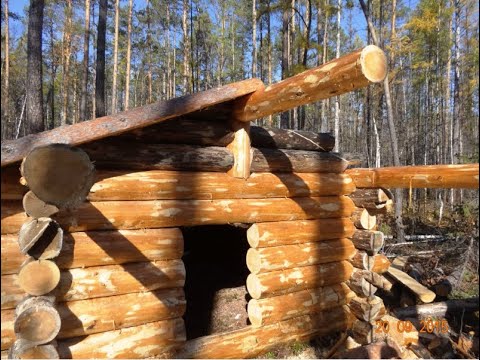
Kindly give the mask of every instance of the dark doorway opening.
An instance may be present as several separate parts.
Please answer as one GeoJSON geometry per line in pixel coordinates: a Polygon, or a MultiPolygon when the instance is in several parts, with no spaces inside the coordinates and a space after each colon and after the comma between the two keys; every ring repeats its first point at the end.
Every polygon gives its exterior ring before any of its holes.
{"type": "Polygon", "coordinates": [[[234,330],[245,327],[248,319],[246,308],[248,299],[245,286],[247,277],[249,273],[246,263],[246,254],[249,247],[246,236],[246,227],[241,226],[237,227],[226,225],[207,225],[209,226],[187,227],[182,228],[185,245],[184,261],[186,270],[185,292],[187,307],[184,317],[187,334],[187,340],[216,333],[234,330]]]}

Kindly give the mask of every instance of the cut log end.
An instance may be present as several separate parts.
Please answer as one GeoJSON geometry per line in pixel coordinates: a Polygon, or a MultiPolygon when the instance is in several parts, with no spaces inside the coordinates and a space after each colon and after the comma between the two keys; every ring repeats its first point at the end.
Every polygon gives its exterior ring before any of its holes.
{"type": "Polygon", "coordinates": [[[25,194],[22,201],[23,207],[27,215],[33,218],[48,217],[58,212],[60,210],[56,206],[47,204],[43,201],[38,198],[31,190],[25,194]]]}
{"type": "Polygon", "coordinates": [[[59,359],[59,355],[57,349],[53,344],[49,344],[33,346],[29,342],[22,340],[17,340],[12,346],[9,352],[8,357],[10,359],[59,359]]]}
{"type": "Polygon", "coordinates": [[[48,204],[52,204],[59,208],[71,208],[75,207],[85,200],[94,181],[94,167],[87,154],[82,150],[78,148],[74,148],[64,144],[53,144],[47,146],[39,147],[32,150],[23,161],[21,167],[21,172],[32,192],[41,200],[48,204]]]}
{"type": "Polygon", "coordinates": [[[380,82],[384,80],[387,74],[387,64],[386,57],[383,51],[378,47],[374,45],[367,45],[362,51],[360,59],[362,71],[363,75],[371,82],[376,83],[380,82]]]}
{"type": "Polygon", "coordinates": [[[373,230],[376,225],[376,216],[370,215],[368,211],[366,209],[362,208],[358,208],[353,212],[352,217],[352,219],[356,228],[360,229],[369,230],[373,230]]]}
{"type": "Polygon", "coordinates": [[[50,259],[58,256],[62,248],[63,242],[63,231],[57,222],[49,218],[40,218],[38,219],[33,219],[23,224],[20,230],[18,238],[18,242],[20,250],[23,254],[27,254],[35,259],[50,259]]]}
{"type": "Polygon", "coordinates": [[[261,256],[258,251],[257,249],[250,248],[247,252],[246,259],[246,263],[248,268],[251,272],[251,273],[255,274],[259,273],[262,268],[262,261],[261,256]]]}
{"type": "Polygon", "coordinates": [[[257,299],[253,299],[248,302],[247,311],[249,319],[251,323],[254,327],[259,327],[263,324],[262,310],[261,306],[259,304],[257,299]]]}
{"type": "Polygon", "coordinates": [[[253,224],[247,231],[247,238],[249,245],[253,248],[257,248],[259,244],[260,240],[259,239],[259,233],[258,226],[257,224],[253,224]]]}
{"type": "Polygon", "coordinates": [[[57,265],[53,262],[49,260],[37,260],[29,262],[23,266],[18,275],[18,282],[20,287],[28,294],[37,296],[46,294],[53,290],[58,284],[60,280],[60,271],[57,265]]]}
{"type": "Polygon", "coordinates": [[[261,284],[257,276],[253,274],[251,274],[247,277],[246,284],[247,290],[250,295],[253,299],[260,299],[262,295],[262,293],[261,284]]]}

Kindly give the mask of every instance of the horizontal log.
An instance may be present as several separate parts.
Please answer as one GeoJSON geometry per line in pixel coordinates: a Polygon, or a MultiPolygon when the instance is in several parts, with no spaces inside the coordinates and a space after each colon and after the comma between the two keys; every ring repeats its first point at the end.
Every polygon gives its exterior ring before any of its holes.
{"type": "Polygon", "coordinates": [[[371,271],[373,267],[373,262],[369,261],[369,257],[367,253],[363,251],[358,250],[353,256],[350,260],[349,260],[354,267],[359,269],[371,271]]]}
{"type": "Polygon", "coordinates": [[[374,285],[369,282],[364,278],[362,273],[354,269],[351,278],[347,282],[347,284],[353,292],[355,292],[358,296],[363,298],[372,296],[376,293],[377,289],[374,285]]]}
{"type": "Polygon", "coordinates": [[[358,319],[372,323],[378,319],[386,313],[385,307],[383,301],[379,296],[373,296],[368,298],[362,297],[356,297],[350,300],[348,305],[352,312],[358,319]]]}
{"type": "Polygon", "coordinates": [[[389,191],[385,189],[375,188],[357,188],[350,196],[354,202],[357,207],[361,208],[365,208],[371,215],[384,214],[391,212],[393,209],[393,194],[389,191]]]}
{"type": "MultiPolygon", "coordinates": [[[[186,304],[183,289],[178,289],[157,290],[153,292],[120,295],[113,297],[109,297],[60,303],[57,307],[62,323],[57,339],[69,338],[136,326],[149,322],[157,321],[180,317],[184,314],[186,304]]],[[[10,332],[13,332],[13,326],[9,328],[9,323],[3,323],[3,316],[11,317],[8,313],[14,310],[2,310],[2,332],[11,337],[10,332]]],[[[12,346],[11,342],[2,343],[2,348],[12,346]]]]}
{"type": "Polygon", "coordinates": [[[411,317],[416,318],[444,318],[455,313],[459,314],[465,311],[478,311],[478,298],[473,298],[471,299],[455,299],[428,304],[412,306],[402,308],[398,308],[394,310],[395,315],[403,319],[411,317]]]}
{"type": "Polygon", "coordinates": [[[465,188],[478,189],[479,185],[479,163],[475,164],[447,165],[403,166],[405,167],[390,167],[370,169],[364,169],[360,168],[347,170],[347,172],[354,180],[358,188],[376,188],[380,187],[387,188],[465,188]]]}
{"type": "MultiPolygon", "coordinates": [[[[69,212],[62,211],[54,216],[65,231],[71,232],[97,230],[126,229],[136,229],[234,223],[252,223],[268,221],[299,220],[310,219],[348,217],[353,210],[353,202],[346,196],[338,197],[321,197],[309,198],[303,197],[287,199],[247,199],[225,200],[185,200],[137,201],[117,201],[85,203],[76,209],[69,212]]],[[[2,201],[1,211],[2,215],[1,228],[2,233],[17,233],[21,225],[27,218],[18,202],[2,201]]]]}
{"type": "Polygon", "coordinates": [[[301,267],[290,269],[258,274],[250,274],[247,278],[247,290],[253,299],[258,299],[285,294],[307,289],[311,289],[339,283],[349,279],[353,270],[352,265],[347,261],[339,261],[325,264],[301,267]]]}
{"type": "Polygon", "coordinates": [[[342,306],[325,312],[318,313],[314,316],[305,315],[273,324],[260,327],[248,326],[239,330],[202,337],[188,341],[186,344],[175,357],[180,359],[197,358],[201,359],[208,358],[250,358],[265,352],[281,344],[289,343],[295,341],[307,341],[314,337],[328,334],[335,331],[343,330],[349,327],[351,320],[346,310],[342,306]]]}
{"type": "MultiPolygon", "coordinates": [[[[77,232],[71,234],[65,233],[62,251],[55,261],[60,269],[64,269],[105,265],[110,265],[137,262],[180,259],[183,255],[184,243],[181,231],[177,228],[163,228],[155,229],[77,232]]],[[[1,275],[17,273],[19,268],[25,259],[19,250],[17,242],[17,235],[1,235],[1,275]]]]}
{"type": "Polygon", "coordinates": [[[353,278],[354,274],[359,274],[355,276],[363,277],[366,281],[367,281],[376,287],[388,291],[390,291],[393,285],[391,281],[390,281],[380,274],[371,271],[358,269],[359,268],[354,268],[354,272],[352,275],[353,278]]]}
{"type": "MultiPolygon", "coordinates": [[[[170,261],[142,262],[119,265],[100,266],[74,269],[61,272],[59,285],[50,293],[56,297],[57,302],[80,300],[132,293],[179,287],[183,287],[185,282],[185,268],[182,260],[172,260],[170,261]]],[[[26,295],[19,285],[17,274],[1,276],[2,285],[1,308],[6,309],[15,307],[26,295]]]]}
{"type": "Polygon", "coordinates": [[[84,337],[79,337],[58,341],[59,353],[61,358],[83,359],[94,358],[142,359],[149,358],[172,358],[177,349],[185,344],[186,338],[185,328],[183,319],[179,318],[152,322],[136,326],[94,334],[84,337]]]}
{"type": "Polygon", "coordinates": [[[234,117],[241,121],[249,121],[280,112],[305,104],[343,94],[366,86],[371,82],[381,82],[387,74],[387,67],[386,58],[382,50],[375,46],[370,45],[364,48],[338,58],[320,66],[303,72],[257,91],[251,95],[237,100],[234,109],[234,117]]]}
{"type": "MultiPolygon", "coordinates": [[[[60,280],[60,271],[56,263],[50,260],[33,260],[29,259],[20,269],[16,281],[20,289],[27,294],[37,296],[46,294],[56,288],[60,280]]],[[[2,293],[4,291],[2,286],[2,293]]]]}
{"type": "Polygon", "coordinates": [[[350,163],[341,154],[329,152],[306,151],[298,150],[269,149],[267,148],[253,148],[253,152],[251,168],[251,172],[283,172],[310,173],[314,172],[327,173],[343,173],[350,163]]]}
{"type": "Polygon", "coordinates": [[[354,340],[358,343],[362,345],[370,344],[375,340],[377,340],[378,336],[374,329],[375,326],[369,322],[358,319],[353,322],[352,327],[352,336],[354,340]]]}
{"type": "Polygon", "coordinates": [[[369,262],[373,263],[371,270],[372,272],[382,274],[388,271],[389,268],[391,264],[387,257],[383,254],[377,254],[369,258],[369,262]]]}
{"type": "Polygon", "coordinates": [[[260,148],[293,149],[300,150],[319,151],[328,152],[333,150],[335,143],[335,138],[329,133],[318,133],[310,131],[285,129],[266,127],[251,126],[250,133],[251,143],[253,147],[260,148]]]}
{"type": "Polygon", "coordinates": [[[247,238],[249,243],[252,248],[259,248],[286,245],[300,244],[342,238],[350,238],[355,230],[353,223],[349,218],[338,218],[336,219],[325,219],[313,220],[273,222],[253,224],[247,231],[247,238]]]}
{"type": "Polygon", "coordinates": [[[256,249],[250,248],[247,253],[246,260],[247,266],[251,273],[255,274],[272,271],[319,264],[345,260],[351,257],[355,253],[355,248],[352,242],[348,239],[340,239],[336,240],[331,240],[313,243],[307,243],[272,247],[256,249]]]}
{"type": "Polygon", "coordinates": [[[264,299],[251,299],[248,304],[248,313],[249,319],[254,327],[264,326],[270,324],[303,315],[307,315],[317,313],[324,310],[337,307],[346,304],[349,300],[355,296],[346,284],[337,284],[335,285],[313,289],[309,289],[287,294],[264,299]]]}
{"type": "Polygon", "coordinates": [[[59,210],[56,206],[48,204],[38,198],[32,191],[28,191],[24,196],[22,200],[22,204],[25,211],[28,216],[35,218],[49,217],[59,211],[59,210]]]}
{"type": "Polygon", "coordinates": [[[379,231],[356,230],[352,237],[352,241],[357,249],[364,250],[371,255],[375,254],[383,247],[384,243],[384,234],[379,231]]]}
{"type": "Polygon", "coordinates": [[[369,212],[365,209],[356,207],[353,213],[352,214],[352,220],[356,228],[362,230],[371,230],[375,228],[376,224],[376,216],[374,215],[369,214],[369,212]]]}
{"type": "Polygon", "coordinates": [[[30,342],[23,340],[19,339],[14,342],[7,354],[5,354],[5,358],[2,353],[2,359],[58,359],[60,358],[54,342],[43,345],[32,346],[30,342]]]}
{"type": "Polygon", "coordinates": [[[414,279],[404,272],[392,266],[390,266],[387,272],[390,275],[396,280],[412,291],[422,302],[426,303],[430,303],[435,299],[436,295],[435,293],[419,283],[414,279]]]}
{"type": "MultiPolygon", "coordinates": [[[[350,194],[355,188],[353,182],[349,176],[341,174],[299,173],[292,174],[288,173],[254,173],[246,180],[233,178],[226,173],[212,172],[192,172],[151,170],[147,171],[115,170],[97,170],[96,179],[88,197],[89,201],[128,200],[164,200],[195,199],[199,200],[247,198],[282,197],[344,195],[350,194]]],[[[24,188],[20,185],[12,189],[13,185],[7,188],[7,193],[2,186],[2,199],[22,199],[24,188]]],[[[8,182],[18,182],[19,174],[17,170],[17,177],[9,176],[8,182]]],[[[2,169],[2,179],[4,179],[4,173],[2,169]]]]}
{"type": "Polygon", "coordinates": [[[2,141],[1,147],[2,151],[1,162],[1,167],[21,160],[33,149],[39,146],[57,143],[63,143],[73,145],[77,145],[112,136],[131,130],[144,127],[209,107],[226,102],[251,93],[264,87],[262,81],[258,79],[249,79],[198,93],[158,102],[145,106],[84,122],[79,123],[66,127],[62,127],[36,134],[27,136],[16,140],[2,141]]]}

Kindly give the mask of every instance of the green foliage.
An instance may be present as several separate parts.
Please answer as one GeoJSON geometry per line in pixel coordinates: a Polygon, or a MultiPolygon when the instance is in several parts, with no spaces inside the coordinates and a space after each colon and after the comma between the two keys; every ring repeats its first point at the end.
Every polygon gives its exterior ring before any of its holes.
{"type": "Polygon", "coordinates": [[[303,352],[307,347],[307,344],[300,342],[294,342],[290,347],[291,350],[294,355],[296,356],[303,352]]]}

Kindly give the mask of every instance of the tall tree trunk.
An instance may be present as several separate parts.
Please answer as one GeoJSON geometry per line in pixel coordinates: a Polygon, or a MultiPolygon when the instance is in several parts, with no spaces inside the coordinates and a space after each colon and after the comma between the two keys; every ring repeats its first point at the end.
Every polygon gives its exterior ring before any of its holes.
{"type": "MultiPolygon", "coordinates": [[[[267,51],[268,55],[267,56],[268,80],[268,84],[272,84],[273,78],[272,54],[272,49],[271,26],[271,0],[267,0],[267,35],[268,47],[267,51]]],[[[268,126],[273,126],[273,117],[271,114],[268,118],[267,123],[268,121],[268,126]]]]}
{"type": "MultiPolygon", "coordinates": [[[[384,90],[387,109],[387,114],[390,133],[390,137],[393,157],[394,166],[401,166],[400,162],[397,137],[393,116],[393,110],[388,79],[388,73],[384,81],[384,90]]],[[[396,189],[395,194],[395,214],[397,237],[398,242],[404,242],[404,228],[402,219],[403,197],[403,193],[401,189],[396,189]]],[[[368,13],[364,0],[359,0],[367,22],[374,44],[378,44],[378,39],[375,30],[368,13]]]]}
{"type": "Polygon", "coordinates": [[[72,0],[66,0],[65,17],[63,40],[63,52],[64,56],[63,63],[62,91],[62,104],[61,121],[61,125],[66,125],[67,123],[69,104],[69,93],[70,83],[69,75],[70,69],[71,47],[72,23],[72,0]]]}
{"type": "MultiPolygon", "coordinates": [[[[324,7],[324,24],[323,39],[322,46],[323,44],[322,64],[325,64],[327,61],[328,39],[328,32],[329,10],[328,8],[329,4],[329,0],[325,0],[324,7]]],[[[321,131],[324,132],[329,131],[328,120],[326,116],[326,107],[329,100],[322,100],[321,103],[321,131]]]]}
{"type": "Polygon", "coordinates": [[[2,139],[10,138],[11,134],[13,134],[13,130],[10,126],[9,105],[9,66],[10,68],[9,59],[9,0],[4,0],[5,41],[5,47],[4,51],[5,57],[4,84],[2,98],[2,108],[3,112],[2,129],[2,139]]]}
{"type": "Polygon", "coordinates": [[[152,103],[152,56],[153,48],[152,50],[151,29],[151,23],[150,4],[150,0],[147,0],[146,6],[147,26],[147,33],[146,37],[147,47],[147,70],[148,92],[148,104],[152,103]]]}
{"type": "Polygon", "coordinates": [[[183,86],[184,94],[188,94],[190,92],[189,83],[190,85],[189,76],[190,72],[189,65],[189,60],[190,48],[187,24],[188,4],[188,0],[183,0],[182,23],[184,49],[183,54],[183,86]]]}
{"type": "Polygon", "coordinates": [[[106,32],[107,4],[108,0],[100,0],[99,5],[99,18],[97,28],[97,50],[95,92],[95,111],[96,117],[102,117],[106,115],[105,90],[105,54],[106,32]]]}
{"type": "MultiPolygon", "coordinates": [[[[306,24],[304,28],[303,36],[305,40],[305,45],[303,50],[302,63],[304,70],[307,67],[308,51],[310,47],[310,39],[312,20],[312,4],[311,0],[306,0],[305,20],[306,24]]],[[[305,128],[306,112],[306,106],[301,106],[300,108],[299,121],[298,128],[302,130],[305,128]]]]}
{"type": "MultiPolygon", "coordinates": [[[[50,74],[50,78],[49,91],[50,97],[48,103],[50,110],[51,121],[48,128],[52,129],[56,127],[55,120],[55,87],[57,66],[54,61],[51,61],[50,74]]],[[[54,21],[52,17],[51,19],[49,28],[50,46],[50,55],[53,60],[55,56],[54,39],[55,41],[54,34],[54,21]]]]}
{"type": "MultiPolygon", "coordinates": [[[[289,1],[286,1],[283,5],[284,7],[282,17],[282,47],[281,70],[281,75],[282,79],[288,78],[289,62],[289,22],[290,12],[289,1]]],[[[289,128],[289,116],[288,112],[281,113],[281,117],[280,128],[289,128]]]]}
{"type": "MultiPolygon", "coordinates": [[[[112,91],[112,108],[111,112],[112,114],[116,113],[117,107],[117,82],[118,60],[118,44],[119,22],[119,0],[115,0],[115,25],[114,48],[113,58],[112,91]]],[[[148,3],[147,5],[147,13],[148,11],[148,3]]]]}
{"type": "Polygon", "coordinates": [[[82,87],[81,91],[82,91],[81,97],[79,118],[81,122],[88,119],[86,107],[87,109],[88,84],[88,75],[89,53],[89,48],[90,26],[90,0],[85,0],[85,18],[84,41],[83,68],[82,87]]]}
{"type": "Polygon", "coordinates": [[[256,32],[257,24],[256,0],[253,0],[252,3],[252,78],[256,78],[257,68],[257,36],[256,32]]]}
{"type": "MultiPolygon", "coordinates": [[[[335,96],[335,113],[334,122],[335,140],[335,144],[334,151],[338,152],[340,149],[339,142],[340,144],[340,121],[339,117],[340,111],[339,96],[335,96]]],[[[342,0],[338,0],[337,5],[337,18],[336,51],[336,58],[340,58],[340,41],[341,19],[341,14],[342,0]]]]}
{"type": "Polygon", "coordinates": [[[44,0],[30,0],[27,42],[27,72],[29,76],[26,88],[26,94],[27,98],[26,105],[26,133],[31,134],[40,132],[44,130],[43,111],[43,92],[42,87],[43,77],[42,66],[43,68],[42,57],[42,37],[44,6],[44,0]]]}
{"type": "Polygon", "coordinates": [[[129,0],[128,20],[127,31],[127,46],[126,63],[126,67],[125,90],[125,110],[129,110],[130,87],[131,62],[131,40],[132,22],[132,18],[133,0],[129,0]]]}

